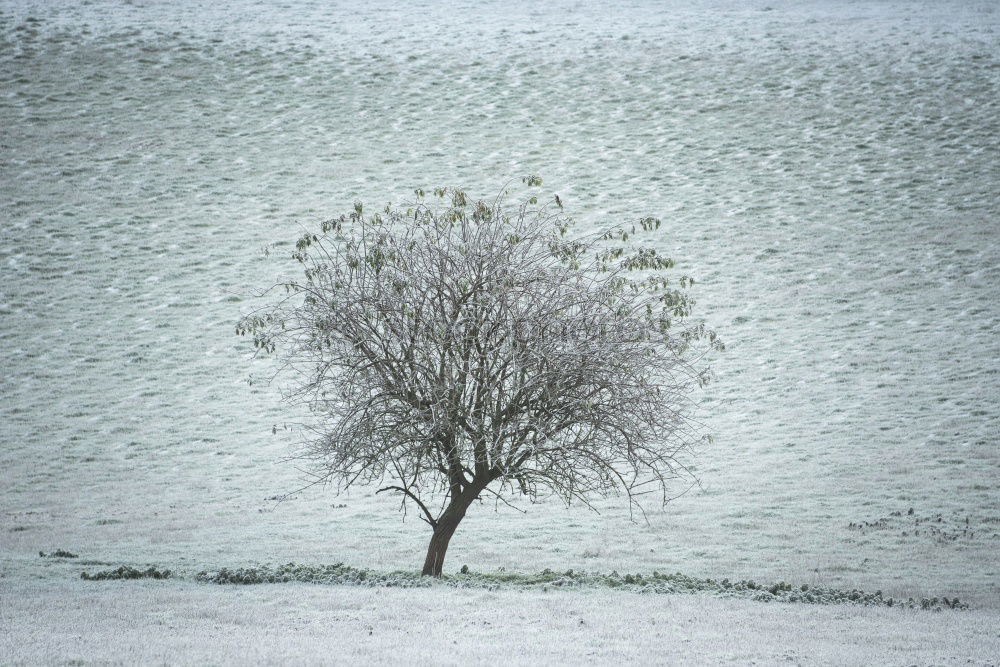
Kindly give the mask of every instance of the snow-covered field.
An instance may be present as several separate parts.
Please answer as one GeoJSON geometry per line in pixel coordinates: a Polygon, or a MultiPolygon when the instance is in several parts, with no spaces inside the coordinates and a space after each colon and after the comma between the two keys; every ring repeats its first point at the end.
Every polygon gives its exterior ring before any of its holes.
{"type": "Polygon", "coordinates": [[[430,594],[415,590],[321,587],[291,584],[280,587],[212,588],[191,584],[103,582],[87,589],[61,582],[26,582],[18,599],[0,601],[0,612],[13,632],[0,636],[0,654],[32,663],[121,662],[132,664],[512,664],[789,664],[920,665],[997,664],[996,614],[980,610],[938,614],[883,609],[766,604],[690,596],[537,592],[525,593],[437,590],[430,594]]]}
{"type": "Polygon", "coordinates": [[[490,661],[513,643],[520,661],[778,661],[999,662],[1000,603],[1000,12],[992,2],[663,2],[599,3],[373,2],[46,2],[0,1],[0,663],[93,660],[204,662],[393,659],[404,646],[416,661],[490,661]],[[270,427],[288,417],[273,387],[248,386],[247,344],[232,331],[248,294],[284,268],[258,251],[360,201],[404,201],[416,186],[459,185],[484,196],[527,173],[539,174],[585,229],[650,214],[665,220],[659,245],[697,279],[698,311],[728,342],[706,396],[704,420],[716,437],[693,461],[703,484],[637,524],[617,501],[600,502],[601,514],[545,502],[520,513],[490,504],[472,510],[452,543],[445,569],[667,572],[882,591],[895,597],[958,596],[971,611],[925,612],[590,591],[391,590],[290,584],[236,589],[186,581],[85,582],[76,578],[84,566],[37,556],[61,548],[107,564],[153,564],[183,572],[272,562],[343,563],[383,570],[418,568],[428,534],[412,514],[403,522],[393,500],[361,488],[338,497],[314,488],[277,505],[270,498],[298,488],[302,474],[281,459],[294,442],[270,427]]]}

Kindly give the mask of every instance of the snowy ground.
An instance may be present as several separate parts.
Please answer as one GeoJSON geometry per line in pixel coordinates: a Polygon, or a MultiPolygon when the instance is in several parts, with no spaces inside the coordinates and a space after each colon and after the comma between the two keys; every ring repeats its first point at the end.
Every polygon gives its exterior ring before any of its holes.
{"type": "Polygon", "coordinates": [[[0,654],[28,662],[63,663],[71,660],[157,664],[236,664],[259,663],[312,664],[596,664],[931,664],[940,665],[995,664],[1000,651],[994,614],[982,611],[931,613],[884,609],[775,605],[691,596],[652,597],[629,594],[472,592],[468,591],[331,588],[291,584],[264,587],[220,588],[180,584],[102,582],[85,591],[74,585],[28,583],[18,596],[0,600],[0,617],[12,631],[0,637],[0,654]]]}
{"type": "Polygon", "coordinates": [[[444,2],[417,7],[375,2],[349,7],[302,0],[283,8],[251,0],[177,3],[0,1],[0,638],[0,663],[123,660],[190,662],[259,660],[347,659],[355,649],[376,659],[425,634],[413,655],[449,661],[438,647],[456,640],[454,657],[488,661],[509,637],[546,630],[518,659],[685,661],[801,661],[923,663],[996,661],[1000,612],[1000,224],[1000,14],[991,2],[628,3],[601,10],[597,4],[444,2]],[[268,498],[296,489],[302,476],[280,460],[292,439],[270,427],[288,417],[272,389],[247,385],[246,347],[232,332],[249,289],[267,283],[281,265],[261,260],[257,250],[359,200],[400,201],[416,186],[461,185],[484,196],[526,173],[538,173],[585,228],[649,214],[665,220],[660,247],[697,278],[698,310],[729,344],[706,395],[705,421],[717,438],[693,460],[704,485],[635,524],[619,502],[600,502],[601,515],[546,502],[520,513],[490,505],[472,509],[454,540],[445,569],[678,571],[697,576],[881,590],[894,597],[956,595],[973,609],[939,614],[608,593],[400,591],[286,585],[238,590],[183,581],[87,583],[76,578],[86,566],[37,556],[65,548],[83,560],[166,567],[185,572],[272,562],[337,563],[387,570],[418,567],[428,534],[414,515],[402,521],[392,501],[363,488],[338,497],[314,488],[278,505],[268,498]],[[469,619],[455,638],[447,623],[478,602],[485,608],[469,619]],[[642,630],[646,618],[665,634],[642,630]]]}

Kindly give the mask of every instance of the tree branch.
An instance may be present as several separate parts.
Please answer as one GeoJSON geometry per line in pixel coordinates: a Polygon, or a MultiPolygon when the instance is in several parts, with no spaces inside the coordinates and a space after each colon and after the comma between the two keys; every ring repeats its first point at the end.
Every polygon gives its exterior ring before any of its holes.
{"type": "Polygon", "coordinates": [[[387,491],[397,491],[403,493],[414,501],[418,506],[425,516],[419,517],[433,528],[437,528],[437,521],[430,512],[421,500],[407,488],[396,486],[387,486],[376,491],[377,494],[387,491]]]}

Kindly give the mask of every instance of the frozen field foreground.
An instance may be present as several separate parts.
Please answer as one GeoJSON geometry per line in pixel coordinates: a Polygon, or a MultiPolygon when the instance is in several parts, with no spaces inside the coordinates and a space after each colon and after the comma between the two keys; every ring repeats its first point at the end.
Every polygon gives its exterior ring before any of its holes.
{"type": "Polygon", "coordinates": [[[12,632],[0,635],[0,655],[5,663],[117,662],[151,664],[431,664],[621,664],[995,665],[1000,652],[994,614],[981,611],[932,613],[886,609],[766,604],[691,596],[642,596],[631,594],[469,592],[441,589],[429,591],[307,586],[292,584],[238,588],[180,584],[103,582],[84,592],[77,586],[28,584],[17,595],[0,597],[0,617],[12,632]]]}
{"type": "Polygon", "coordinates": [[[759,2],[504,3],[504,8],[477,0],[432,3],[218,0],[202,3],[0,0],[0,662],[94,660],[227,661],[260,649],[260,658],[293,660],[304,647],[282,634],[300,624],[333,661],[344,650],[394,651],[409,636],[432,633],[420,651],[447,637],[477,660],[511,628],[541,632],[553,659],[619,658],[587,650],[630,651],[640,660],[694,658],[774,661],[812,641],[815,660],[864,662],[867,643],[888,662],[997,661],[1000,585],[1000,17],[995,1],[759,2]],[[897,598],[947,595],[972,605],[970,611],[936,614],[850,607],[772,606],[697,597],[383,590],[289,585],[236,589],[183,582],[83,583],[78,572],[100,568],[38,557],[60,548],[106,564],[155,565],[180,571],[290,562],[417,570],[429,535],[412,514],[403,522],[393,500],[361,488],[340,496],[315,488],[277,504],[269,499],[300,487],[301,473],[281,462],[294,437],[271,426],[290,417],[273,388],[247,385],[247,343],[233,334],[251,288],[267,284],[288,265],[261,259],[259,249],[352,205],[406,200],[417,186],[458,185],[481,197],[528,173],[540,174],[585,231],[650,214],[665,221],[656,245],[698,280],[696,313],[721,333],[729,349],[713,361],[719,379],[706,390],[704,421],[716,438],[692,459],[703,484],[636,524],[616,500],[598,503],[601,514],[544,502],[524,510],[474,506],[453,540],[444,570],[676,572],[697,576],[876,590],[897,598]],[[482,601],[482,616],[452,637],[445,621],[469,602],[482,601]],[[584,625],[555,612],[553,598],[577,608],[584,625]],[[647,617],[672,630],[660,638],[641,630],[647,617]],[[110,628],[122,628],[136,640],[116,645],[110,628]],[[171,645],[170,624],[190,631],[171,645]],[[728,638],[744,631],[749,654],[728,638]],[[383,634],[367,645],[367,623],[383,634]],[[848,648],[830,648],[841,631],[848,648]]]}

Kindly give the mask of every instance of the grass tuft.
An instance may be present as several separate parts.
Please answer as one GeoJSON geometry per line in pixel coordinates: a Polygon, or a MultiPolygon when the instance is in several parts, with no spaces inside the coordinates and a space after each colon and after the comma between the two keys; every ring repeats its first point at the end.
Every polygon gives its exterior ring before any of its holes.
{"type": "Polygon", "coordinates": [[[160,570],[153,566],[151,566],[145,570],[141,570],[130,566],[121,566],[116,569],[100,571],[92,575],[85,571],[81,573],[80,578],[86,580],[108,580],[131,579],[141,579],[145,578],[158,579],[165,579],[173,576],[172,572],[168,569],[160,570]]]}

